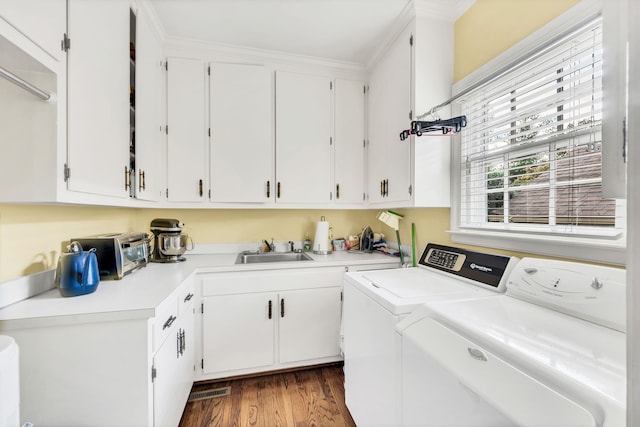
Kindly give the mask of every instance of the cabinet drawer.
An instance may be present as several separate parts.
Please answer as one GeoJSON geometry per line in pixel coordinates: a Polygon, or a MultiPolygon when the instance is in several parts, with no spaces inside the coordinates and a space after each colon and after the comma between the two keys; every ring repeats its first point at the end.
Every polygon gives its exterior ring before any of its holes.
{"type": "Polygon", "coordinates": [[[194,282],[191,278],[188,283],[184,283],[180,288],[178,292],[177,300],[178,308],[178,316],[182,316],[186,312],[192,309],[195,302],[195,290],[194,282]]]}
{"type": "Polygon", "coordinates": [[[157,350],[171,332],[177,320],[179,315],[177,298],[175,293],[173,293],[156,309],[156,313],[153,336],[153,344],[154,350],[157,350]]]}
{"type": "Polygon", "coordinates": [[[256,292],[268,292],[299,289],[324,287],[341,286],[345,269],[344,267],[328,267],[326,268],[284,269],[276,270],[266,270],[246,272],[216,273],[202,276],[202,296],[226,295],[256,292]]]}

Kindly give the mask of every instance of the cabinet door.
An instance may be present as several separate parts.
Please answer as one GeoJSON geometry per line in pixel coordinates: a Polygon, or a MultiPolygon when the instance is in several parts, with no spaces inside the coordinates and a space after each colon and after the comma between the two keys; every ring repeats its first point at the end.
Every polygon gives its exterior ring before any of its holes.
{"type": "Polygon", "coordinates": [[[330,201],[332,192],[331,173],[331,125],[330,121],[331,101],[331,81],[325,77],[278,71],[276,77],[276,202],[285,203],[326,203],[330,201]]]}
{"type": "Polygon", "coordinates": [[[409,190],[411,183],[411,138],[401,142],[399,136],[401,131],[410,126],[412,66],[412,47],[410,43],[411,33],[409,27],[396,40],[372,73],[370,81],[369,104],[369,203],[383,203],[409,201],[411,197],[409,190]]]}
{"type": "Polygon", "coordinates": [[[280,292],[278,309],[279,323],[279,362],[284,363],[336,356],[340,356],[341,287],[331,287],[280,292]]]}
{"type": "Polygon", "coordinates": [[[334,122],[335,136],[334,140],[335,198],[336,204],[359,204],[363,202],[364,188],[364,177],[365,103],[364,83],[359,81],[336,79],[335,84],[335,95],[334,122]]]}
{"type": "Polygon", "coordinates": [[[97,0],[88,2],[84,0],[69,0],[68,22],[69,34],[72,41],[68,56],[68,164],[70,168],[69,190],[118,197],[129,197],[127,180],[129,161],[129,75],[130,71],[129,52],[129,2],[124,0],[97,0]]]}
{"type": "Polygon", "coordinates": [[[162,192],[165,187],[163,162],[164,142],[163,123],[161,106],[162,84],[162,45],[154,34],[148,17],[139,9],[137,14],[136,25],[135,88],[135,131],[136,197],[140,199],[156,201],[161,199],[162,192]]]}
{"type": "Polygon", "coordinates": [[[204,201],[204,194],[206,158],[206,119],[205,64],[199,60],[176,58],[169,58],[167,68],[167,123],[168,127],[167,144],[167,176],[168,200],[179,202],[197,202],[204,201]]]}
{"type": "Polygon", "coordinates": [[[186,354],[186,349],[192,347],[193,337],[190,335],[193,329],[193,315],[184,314],[172,328],[173,329],[154,357],[153,364],[155,375],[153,382],[153,390],[154,426],[176,427],[179,423],[192,385],[193,371],[193,357],[186,354]],[[191,325],[187,322],[191,321],[191,325]]]}
{"type": "Polygon", "coordinates": [[[59,61],[64,60],[64,53],[61,49],[60,43],[66,30],[66,0],[3,0],[0,10],[0,16],[34,42],[42,48],[50,55],[59,61]]]}
{"type": "Polygon", "coordinates": [[[272,84],[270,71],[263,66],[239,64],[210,63],[210,79],[211,131],[210,170],[211,202],[265,202],[274,200],[272,118],[272,84]]]}
{"type": "Polygon", "coordinates": [[[277,293],[253,293],[207,297],[203,297],[203,344],[203,373],[223,372],[240,369],[246,369],[263,366],[269,366],[274,364],[274,328],[277,311],[277,293]]]}

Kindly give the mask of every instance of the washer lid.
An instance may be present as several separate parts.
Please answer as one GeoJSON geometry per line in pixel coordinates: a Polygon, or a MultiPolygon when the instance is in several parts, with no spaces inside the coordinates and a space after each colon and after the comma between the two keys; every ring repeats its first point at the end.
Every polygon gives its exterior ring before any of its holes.
{"type": "Polygon", "coordinates": [[[426,317],[434,319],[478,344],[547,384],[554,384],[562,389],[590,396],[600,402],[603,397],[622,407],[626,407],[626,335],[619,331],[523,301],[503,294],[490,298],[448,302],[429,302],[397,325],[399,332],[426,317]]]}
{"type": "Polygon", "coordinates": [[[345,281],[351,284],[374,300],[380,305],[395,315],[408,314],[415,308],[427,301],[433,301],[446,299],[470,298],[499,295],[495,292],[465,283],[459,279],[436,272],[420,268],[402,268],[400,269],[367,271],[350,273],[345,274],[345,281]]]}

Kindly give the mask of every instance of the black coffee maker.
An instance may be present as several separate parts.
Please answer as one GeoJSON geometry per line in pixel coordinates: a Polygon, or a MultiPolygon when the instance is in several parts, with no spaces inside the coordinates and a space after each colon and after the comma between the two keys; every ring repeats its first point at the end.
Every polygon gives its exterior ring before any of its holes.
{"type": "Polygon", "coordinates": [[[172,263],[185,261],[187,259],[183,255],[187,248],[189,242],[192,246],[188,249],[193,249],[193,243],[190,237],[182,232],[184,225],[178,219],[171,219],[157,218],[151,221],[150,230],[154,236],[153,241],[153,249],[150,261],[161,263],[172,263]]]}

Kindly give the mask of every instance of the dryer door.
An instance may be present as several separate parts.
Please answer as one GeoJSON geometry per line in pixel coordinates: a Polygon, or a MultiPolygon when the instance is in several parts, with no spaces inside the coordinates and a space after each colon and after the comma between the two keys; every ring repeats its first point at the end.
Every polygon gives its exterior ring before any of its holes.
{"type": "Polygon", "coordinates": [[[589,411],[571,400],[431,318],[426,317],[402,330],[402,426],[409,426],[506,426],[541,426],[588,427],[600,425],[589,411]]]}

